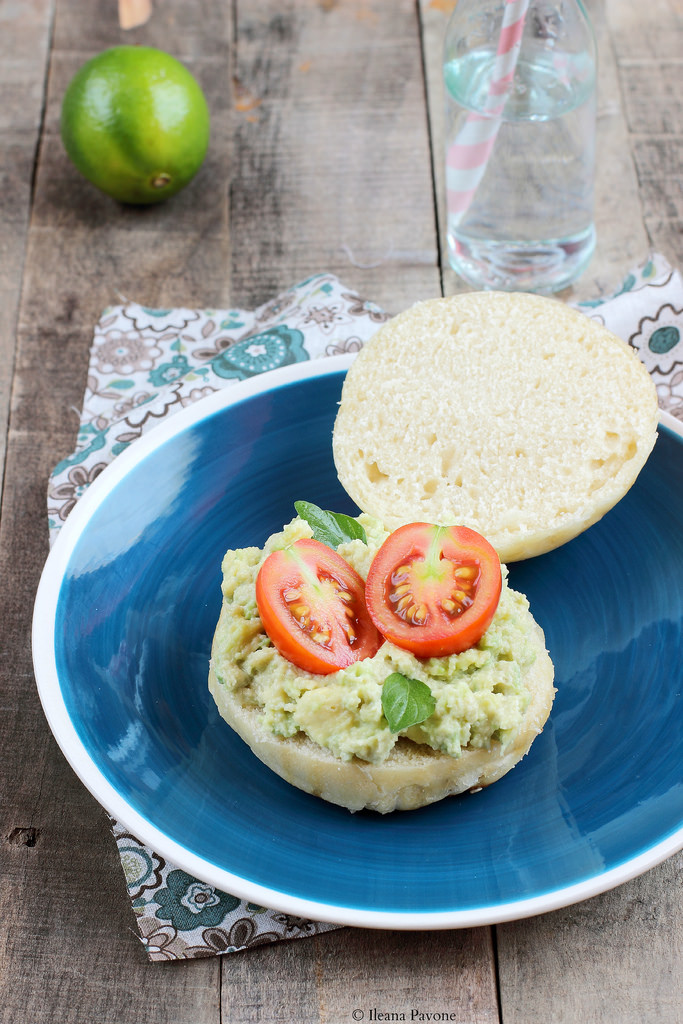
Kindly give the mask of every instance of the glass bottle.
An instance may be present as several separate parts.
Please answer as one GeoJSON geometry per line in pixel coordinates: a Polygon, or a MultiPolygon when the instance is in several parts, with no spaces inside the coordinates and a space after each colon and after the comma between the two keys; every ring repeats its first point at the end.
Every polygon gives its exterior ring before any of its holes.
{"type": "Polygon", "coordinates": [[[458,0],[446,32],[443,67],[446,99],[446,168],[447,244],[450,263],[461,278],[476,288],[552,292],[563,289],[585,269],[595,246],[593,211],[594,196],[596,44],[589,20],[581,0],[458,0]]]}

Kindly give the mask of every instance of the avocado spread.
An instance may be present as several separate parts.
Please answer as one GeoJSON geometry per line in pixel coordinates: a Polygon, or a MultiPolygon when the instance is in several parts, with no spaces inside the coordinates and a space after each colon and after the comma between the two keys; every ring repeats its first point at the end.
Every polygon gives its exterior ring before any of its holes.
{"type": "MultiPolygon", "coordinates": [[[[277,735],[288,738],[300,732],[344,762],[355,756],[377,765],[386,759],[400,735],[458,758],[462,748],[489,748],[494,740],[505,746],[515,738],[530,698],[521,677],[535,657],[528,626],[527,599],[507,586],[507,572],[503,566],[503,588],[495,617],[480,642],[463,653],[438,658],[420,659],[386,641],[375,655],[329,675],[312,674],[293,665],[276,650],[263,629],[255,600],[255,579],[267,555],[313,533],[309,524],[298,516],[279,533],[270,537],[263,549],[252,547],[227,551],[222,564],[224,608],[214,644],[213,667],[218,683],[229,688],[243,705],[261,708],[265,724],[277,735]],[[435,700],[435,710],[428,719],[399,733],[392,733],[382,712],[381,695],[384,682],[394,671],[427,684],[435,700]]],[[[357,539],[339,545],[338,551],[365,580],[373,556],[388,535],[379,521],[363,513],[358,518],[366,532],[367,544],[357,539]]]]}

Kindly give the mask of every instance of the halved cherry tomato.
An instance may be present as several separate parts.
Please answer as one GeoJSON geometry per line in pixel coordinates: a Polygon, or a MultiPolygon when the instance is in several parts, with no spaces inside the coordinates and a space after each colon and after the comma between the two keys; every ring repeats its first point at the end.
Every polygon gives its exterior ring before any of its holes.
{"type": "Polygon", "coordinates": [[[443,656],[464,651],[478,642],[492,621],[499,601],[502,585],[500,561],[494,548],[478,533],[466,527],[440,527],[423,523],[401,526],[390,535],[380,548],[372,562],[366,583],[366,602],[373,622],[386,639],[420,657],[443,656]]]}
{"type": "Polygon", "coordinates": [[[320,674],[329,674],[376,653],[382,641],[369,615],[365,602],[363,580],[348,562],[334,550],[314,539],[300,539],[287,548],[271,553],[260,568],[256,581],[256,599],[260,617],[267,634],[279,652],[292,663],[305,670],[320,674]]]}

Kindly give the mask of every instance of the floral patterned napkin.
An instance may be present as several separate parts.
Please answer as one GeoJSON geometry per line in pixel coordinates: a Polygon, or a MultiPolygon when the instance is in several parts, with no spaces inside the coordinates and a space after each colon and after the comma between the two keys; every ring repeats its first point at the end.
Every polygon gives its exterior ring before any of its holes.
{"type": "MultiPolygon", "coordinates": [[[[48,514],[51,543],[84,490],[119,453],[158,422],[212,392],[259,373],[291,363],[359,350],[388,315],[328,274],[319,274],[289,289],[257,310],[152,310],[131,302],[105,309],[95,328],[76,449],[55,467],[48,487],[48,514]]],[[[234,952],[255,945],[310,935],[339,926],[309,921],[248,903],[188,875],[144,845],[115,820],[112,827],[141,939],[151,961],[174,960],[234,952]]],[[[632,271],[613,295],[578,305],[633,346],[650,370],[657,388],[661,407],[683,419],[683,277],[656,254],[632,271]]]]}
{"type": "Polygon", "coordinates": [[[683,278],[680,272],[671,268],[661,255],[655,253],[629,273],[618,290],[609,296],[576,304],[583,312],[604,325],[631,345],[637,352],[649,371],[657,388],[660,408],[683,420],[683,278]]]}

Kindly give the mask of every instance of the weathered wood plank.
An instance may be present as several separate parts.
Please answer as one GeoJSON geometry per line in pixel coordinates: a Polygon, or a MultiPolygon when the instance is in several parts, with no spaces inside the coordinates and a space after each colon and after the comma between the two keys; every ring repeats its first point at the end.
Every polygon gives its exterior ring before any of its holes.
{"type": "Polygon", "coordinates": [[[234,1024],[290,1024],[344,1024],[358,1020],[429,1020],[428,1014],[452,1014],[441,1018],[472,1024],[498,1024],[492,949],[489,928],[429,934],[346,929],[274,947],[255,948],[244,957],[225,959],[222,992],[223,1018],[234,1024]],[[257,977],[268,978],[268,985],[258,984],[257,977]]]}
{"type": "Polygon", "coordinates": [[[119,24],[117,3],[113,0],[92,0],[86,3],[58,3],[54,29],[53,49],[57,52],[94,52],[123,43],[154,46],[171,53],[179,59],[213,57],[225,60],[229,57],[232,35],[230,14],[233,4],[227,3],[218,4],[210,0],[196,0],[190,3],[173,0],[154,0],[152,18],[143,25],[127,31],[122,29],[119,24]]]}
{"type": "MultiPolygon", "coordinates": [[[[8,186],[0,206],[6,225],[0,259],[15,257],[20,282],[23,261],[21,224],[28,225],[32,183],[35,179],[35,201],[26,246],[26,260],[19,323],[0,533],[0,618],[3,634],[0,697],[2,743],[0,915],[4,924],[0,952],[0,1020],[89,1024],[94,1021],[218,1024],[220,963],[216,960],[183,965],[171,972],[149,962],[139,943],[119,861],[106,816],[71,771],[49,733],[35,688],[29,651],[32,602],[47,548],[46,491],[49,470],[73,447],[93,325],[101,309],[125,291],[150,303],[201,302],[213,305],[226,296],[227,217],[225,211],[227,125],[222,124],[229,84],[228,56],[201,58],[194,64],[219,113],[213,154],[205,169],[222,173],[217,200],[206,189],[195,196],[196,221],[186,197],[156,213],[126,211],[89,188],[68,165],[58,141],[58,111],[69,71],[90,54],[96,27],[101,34],[112,4],[91,5],[77,0],[59,2],[56,34],[78,42],[77,54],[54,50],[40,160],[34,180],[32,164],[42,112],[42,86],[33,142],[20,120],[19,99],[11,116],[5,109],[5,138],[17,143],[2,153],[8,186]],[[89,17],[93,35],[80,32],[89,17]]],[[[194,35],[198,51],[201,34],[217,53],[220,19],[223,39],[230,39],[230,10],[222,7],[194,35]]],[[[41,4],[11,6],[24,33],[32,29],[41,4]]],[[[192,4],[163,4],[166,21],[181,13],[189,21],[192,4]]],[[[34,80],[44,83],[47,48],[34,80]]],[[[38,59],[40,38],[34,34],[33,61],[38,59]]],[[[105,44],[119,41],[118,27],[105,44]]]]}
{"type": "Polygon", "coordinates": [[[286,285],[323,270],[338,274],[342,281],[391,311],[396,311],[423,297],[439,293],[428,135],[426,129],[418,26],[413,3],[384,0],[318,3],[260,1],[237,6],[237,46],[235,56],[235,99],[239,115],[235,124],[231,189],[232,279],[236,297],[245,296],[255,305],[286,285]]]}
{"type": "Polygon", "coordinates": [[[646,5],[625,3],[620,0],[604,0],[608,13],[611,37],[615,51],[620,61],[638,58],[649,59],[657,63],[668,60],[679,60],[681,56],[680,34],[683,29],[683,11],[679,0],[650,0],[646,5]]]}
{"type": "Polygon", "coordinates": [[[681,136],[683,132],[683,106],[680,93],[680,84],[683,80],[683,60],[668,60],[662,61],[644,58],[639,60],[620,59],[619,65],[624,97],[624,104],[630,132],[636,134],[668,135],[681,136]]]}
{"type": "Polygon", "coordinates": [[[683,186],[681,176],[683,153],[683,101],[679,84],[683,79],[683,8],[677,0],[655,0],[646,7],[607,0],[607,12],[629,127],[631,148],[639,185],[644,223],[651,247],[661,252],[675,265],[683,265],[683,186]]]}
{"type": "Polygon", "coordinates": [[[31,5],[8,4],[0,6],[0,93],[3,98],[0,110],[0,363],[3,371],[0,375],[0,475],[4,463],[15,343],[14,337],[20,294],[30,207],[33,170],[41,124],[50,32],[54,0],[37,0],[31,5]]]}
{"type": "Polygon", "coordinates": [[[679,267],[683,266],[683,217],[679,214],[675,217],[659,217],[647,216],[646,225],[653,249],[664,254],[672,265],[679,267]]]}
{"type": "Polygon", "coordinates": [[[81,326],[84,351],[88,349],[94,325],[102,309],[124,297],[149,306],[166,307],[178,305],[216,307],[229,302],[223,270],[227,244],[224,237],[205,237],[197,232],[183,234],[165,230],[136,232],[114,227],[102,231],[94,251],[92,231],[86,226],[58,231],[36,229],[30,234],[25,279],[26,293],[35,307],[23,303],[19,321],[22,328],[51,324],[81,326]]]}
{"type": "Polygon", "coordinates": [[[658,1024],[680,1024],[683,995],[683,962],[681,952],[681,906],[683,894],[683,858],[679,854],[635,881],[581,904],[525,922],[501,926],[497,928],[503,1024],[561,1024],[582,1020],[591,1024],[641,1024],[652,1021],[658,1024]]]}
{"type": "MultiPolygon", "coordinates": [[[[107,819],[65,763],[49,734],[35,693],[30,660],[30,615],[33,595],[47,547],[44,497],[48,471],[73,443],[93,324],[102,307],[123,293],[148,304],[256,304],[307,274],[327,270],[393,311],[440,289],[434,205],[443,206],[439,112],[441,39],[449,0],[422,0],[421,8],[437,187],[432,193],[417,16],[410,0],[292,0],[223,4],[171,0],[155,3],[152,20],[130,33],[121,32],[113,0],[58,0],[48,97],[33,199],[31,193],[53,0],[0,5],[0,84],[9,100],[0,112],[2,195],[0,202],[0,333],[4,366],[12,358],[29,211],[33,200],[20,320],[0,542],[0,617],[4,639],[0,699],[3,758],[0,895],[0,1017],[1,1021],[197,1024],[280,1020],[335,1024],[351,1019],[352,1010],[453,1012],[460,1021],[494,1024],[498,1019],[490,929],[418,935],[346,930],[214,960],[171,966],[149,965],[139,945],[107,819]],[[80,180],[67,162],[58,138],[59,103],[70,73],[93,52],[122,41],[157,45],[186,60],[210,96],[214,132],[207,162],[194,183],[167,205],[146,211],[121,208],[80,180]]],[[[613,1024],[650,1020],[673,1022],[680,999],[680,856],[619,890],[575,908],[498,929],[503,1024],[576,1020],[613,1024]]],[[[680,135],[680,105],[658,65],[664,55],[673,69],[681,58],[679,0],[654,0],[646,7],[608,0],[602,38],[598,253],[579,288],[587,295],[612,285],[653,240],[680,259],[681,201],[674,180],[680,135]],[[656,116],[649,126],[642,91],[650,83],[656,116]]],[[[461,287],[446,271],[446,292],[461,287]]],[[[604,0],[592,0],[592,11],[600,18],[604,0]]]]}
{"type": "MultiPolygon", "coordinates": [[[[677,137],[665,136],[656,136],[652,134],[645,136],[636,136],[633,142],[633,151],[635,164],[641,184],[649,179],[669,179],[672,183],[680,179],[681,168],[683,164],[683,134],[677,137]]],[[[675,188],[671,187],[665,190],[675,195],[675,188]]]]}

